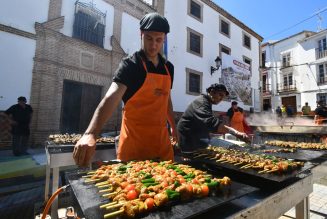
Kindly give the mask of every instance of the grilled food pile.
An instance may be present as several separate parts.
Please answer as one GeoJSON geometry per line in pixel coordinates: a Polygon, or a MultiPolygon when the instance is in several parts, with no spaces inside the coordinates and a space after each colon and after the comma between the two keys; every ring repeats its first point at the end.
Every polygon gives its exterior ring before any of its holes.
{"type": "MultiPolygon", "coordinates": [[[[49,135],[49,140],[53,141],[56,144],[76,144],[77,142],[82,136],[81,134],[51,134],[53,135],[49,135]]],[[[101,137],[97,139],[97,143],[113,143],[115,142],[114,137],[101,137]]]]}
{"type": "Polygon", "coordinates": [[[297,149],[295,148],[290,148],[292,149],[287,148],[283,148],[281,149],[266,149],[261,151],[264,153],[293,153],[297,151],[297,149]]]}
{"type": "Polygon", "coordinates": [[[305,164],[302,162],[290,161],[286,159],[280,158],[274,156],[261,154],[259,155],[232,149],[227,149],[222,147],[210,146],[205,149],[197,150],[199,151],[194,152],[194,158],[204,157],[209,159],[214,160],[219,163],[225,163],[232,164],[239,167],[241,169],[251,169],[258,170],[258,173],[286,173],[299,168],[305,164]]]}
{"type": "Polygon", "coordinates": [[[319,143],[301,142],[285,141],[277,140],[274,140],[270,141],[266,141],[265,144],[275,146],[283,147],[294,148],[311,149],[327,149],[327,144],[323,143],[319,143]]]}
{"type": "Polygon", "coordinates": [[[86,183],[95,183],[103,197],[107,198],[112,201],[99,207],[107,211],[103,218],[115,217],[113,216],[122,215],[128,217],[134,217],[138,215],[143,214],[165,205],[174,201],[186,201],[195,198],[199,198],[206,197],[211,194],[230,188],[231,181],[228,177],[218,178],[214,178],[204,171],[198,170],[187,165],[181,164],[176,164],[171,161],[156,162],[148,161],[132,161],[126,164],[122,163],[102,166],[94,172],[89,172],[87,176],[83,176],[86,183]]]}

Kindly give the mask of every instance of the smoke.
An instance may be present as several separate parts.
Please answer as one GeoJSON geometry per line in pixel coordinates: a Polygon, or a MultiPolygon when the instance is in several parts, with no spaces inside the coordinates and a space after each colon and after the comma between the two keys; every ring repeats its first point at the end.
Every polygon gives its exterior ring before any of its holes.
{"type": "Polygon", "coordinates": [[[272,113],[268,113],[264,112],[265,113],[257,114],[251,114],[247,117],[246,118],[247,123],[251,126],[279,126],[283,125],[290,126],[315,126],[313,118],[307,117],[277,117],[277,115],[272,113]]]}

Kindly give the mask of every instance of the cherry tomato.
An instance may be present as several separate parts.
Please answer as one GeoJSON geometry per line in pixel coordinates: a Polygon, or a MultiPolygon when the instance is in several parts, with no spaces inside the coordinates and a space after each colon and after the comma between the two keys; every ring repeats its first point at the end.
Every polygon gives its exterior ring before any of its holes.
{"type": "Polygon", "coordinates": [[[128,184],[128,182],[124,181],[126,182],[122,182],[120,185],[123,190],[128,184]]]}
{"type": "Polygon", "coordinates": [[[147,198],[145,201],[145,203],[147,207],[147,209],[151,210],[154,206],[154,199],[152,198],[147,198]]]}
{"type": "Polygon", "coordinates": [[[127,192],[126,196],[128,200],[132,200],[136,199],[138,195],[136,191],[135,190],[131,190],[127,192]]]}
{"type": "Polygon", "coordinates": [[[209,192],[209,189],[207,185],[201,185],[201,196],[204,197],[208,196],[209,192]]]}
{"type": "Polygon", "coordinates": [[[161,184],[162,187],[165,188],[168,186],[168,182],[167,181],[163,181],[161,184]]]}
{"type": "Polygon", "coordinates": [[[135,186],[132,184],[128,184],[125,188],[125,190],[129,191],[134,190],[135,190],[135,186]]]}
{"type": "Polygon", "coordinates": [[[179,181],[181,185],[182,184],[186,182],[186,181],[183,177],[179,177],[179,181]]]}
{"type": "Polygon", "coordinates": [[[193,191],[193,186],[190,184],[188,184],[187,187],[188,191],[192,193],[193,191]]]}
{"type": "Polygon", "coordinates": [[[194,184],[199,184],[199,181],[198,180],[194,178],[195,179],[193,179],[190,181],[194,184]]]}

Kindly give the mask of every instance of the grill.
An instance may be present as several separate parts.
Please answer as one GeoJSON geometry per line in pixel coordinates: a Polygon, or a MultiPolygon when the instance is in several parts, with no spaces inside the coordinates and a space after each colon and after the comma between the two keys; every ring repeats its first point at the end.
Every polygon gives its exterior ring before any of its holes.
{"type": "MultiPolygon", "coordinates": [[[[258,190],[257,188],[237,182],[232,181],[231,187],[219,194],[199,199],[195,199],[185,202],[172,202],[165,206],[159,208],[144,215],[137,216],[137,218],[142,218],[151,219],[160,218],[167,219],[188,218],[196,216],[238,198],[258,190]]],[[[70,172],[66,172],[66,177],[72,187],[73,195],[81,208],[85,217],[88,218],[103,218],[103,216],[106,212],[98,207],[101,205],[108,203],[108,200],[100,196],[98,189],[94,185],[85,183],[84,179],[81,178],[82,175],[75,171],[70,172]]],[[[208,171],[210,173],[217,177],[215,173],[208,171]]]]}

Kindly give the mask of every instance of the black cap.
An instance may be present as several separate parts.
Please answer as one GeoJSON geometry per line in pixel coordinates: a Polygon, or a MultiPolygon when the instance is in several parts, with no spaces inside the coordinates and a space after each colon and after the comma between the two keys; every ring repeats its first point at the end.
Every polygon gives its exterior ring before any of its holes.
{"type": "Polygon", "coordinates": [[[169,33],[170,29],[169,24],[166,18],[157,13],[148,13],[150,14],[146,14],[140,21],[140,30],[143,31],[147,31],[164,32],[165,34],[169,33]]]}
{"type": "Polygon", "coordinates": [[[20,97],[19,96],[17,100],[20,101],[26,102],[27,101],[25,97],[21,96],[20,97]]]}
{"type": "Polygon", "coordinates": [[[214,83],[216,84],[209,85],[211,86],[206,89],[207,93],[209,93],[212,91],[210,90],[219,91],[224,91],[226,94],[227,97],[229,94],[229,93],[226,88],[225,85],[221,84],[220,84],[214,83]]]}
{"type": "Polygon", "coordinates": [[[237,101],[233,101],[232,100],[231,105],[238,105],[238,102],[237,101]]]}

